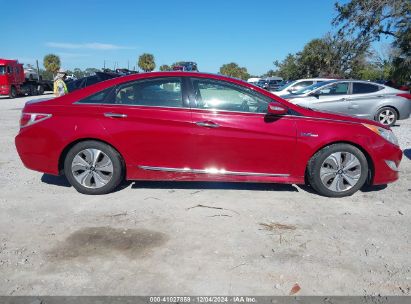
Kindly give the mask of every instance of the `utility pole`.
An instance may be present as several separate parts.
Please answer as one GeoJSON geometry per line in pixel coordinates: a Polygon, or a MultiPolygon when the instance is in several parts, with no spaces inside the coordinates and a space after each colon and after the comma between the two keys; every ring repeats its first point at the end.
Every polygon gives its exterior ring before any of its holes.
{"type": "Polygon", "coordinates": [[[40,80],[40,72],[39,67],[38,60],[36,60],[37,72],[38,76],[37,74],[38,80],[39,82],[40,80]]]}
{"type": "Polygon", "coordinates": [[[105,69],[106,61],[107,60],[104,60],[103,69],[105,69]]]}

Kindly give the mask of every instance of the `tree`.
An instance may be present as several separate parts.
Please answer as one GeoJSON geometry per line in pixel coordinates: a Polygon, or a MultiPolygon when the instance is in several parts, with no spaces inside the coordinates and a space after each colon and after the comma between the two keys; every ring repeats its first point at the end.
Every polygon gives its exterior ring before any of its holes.
{"type": "Polygon", "coordinates": [[[156,66],[154,56],[151,54],[145,53],[140,56],[138,61],[138,65],[142,70],[146,72],[150,72],[154,70],[156,66]]]}
{"type": "Polygon", "coordinates": [[[399,49],[400,53],[393,61],[395,69],[392,74],[398,79],[409,80],[411,76],[411,0],[351,0],[343,5],[337,2],[335,6],[338,15],[333,20],[333,25],[339,27],[338,33],[342,36],[352,38],[358,46],[359,44],[368,46],[374,41],[379,40],[383,36],[387,36],[393,38],[393,46],[399,49]]]}
{"type": "Polygon", "coordinates": [[[171,71],[172,70],[170,66],[166,65],[161,65],[159,69],[161,70],[159,71],[171,71]]]}
{"type": "Polygon", "coordinates": [[[75,68],[73,71],[73,73],[78,79],[84,77],[85,75],[85,73],[79,68],[75,68]]]}
{"type": "Polygon", "coordinates": [[[95,68],[86,68],[84,71],[85,76],[87,76],[94,75],[95,73],[100,71],[99,69],[95,68]]]}
{"type": "Polygon", "coordinates": [[[274,61],[274,65],[277,67],[277,71],[273,74],[275,74],[283,78],[288,80],[291,79],[297,79],[302,77],[303,73],[300,69],[298,65],[298,56],[290,53],[286,57],[282,62],[277,61],[279,60],[274,61]]]}
{"type": "Polygon", "coordinates": [[[59,56],[58,56],[54,54],[49,54],[45,56],[44,55],[43,64],[47,72],[49,72],[53,74],[56,74],[60,68],[61,66],[61,62],[59,56]]]}
{"type": "Polygon", "coordinates": [[[244,80],[248,79],[250,75],[245,67],[239,67],[238,64],[232,62],[232,63],[222,65],[220,68],[220,74],[221,74],[232,77],[238,78],[244,80]]]}

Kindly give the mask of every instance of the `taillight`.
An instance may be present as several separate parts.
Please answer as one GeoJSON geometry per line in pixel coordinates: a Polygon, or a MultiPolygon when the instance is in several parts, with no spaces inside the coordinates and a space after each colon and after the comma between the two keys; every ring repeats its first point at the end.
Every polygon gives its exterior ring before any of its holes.
{"type": "Polygon", "coordinates": [[[398,94],[396,95],[410,100],[411,100],[411,94],[407,93],[400,93],[402,94],[398,94]]]}
{"type": "Polygon", "coordinates": [[[20,128],[26,127],[42,121],[52,116],[51,114],[37,113],[22,113],[20,120],[20,128]]]}

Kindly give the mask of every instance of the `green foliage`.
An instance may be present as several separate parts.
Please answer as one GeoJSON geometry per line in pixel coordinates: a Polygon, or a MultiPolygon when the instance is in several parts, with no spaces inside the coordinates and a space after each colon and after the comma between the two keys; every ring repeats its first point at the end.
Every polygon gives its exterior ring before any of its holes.
{"type": "Polygon", "coordinates": [[[286,58],[281,62],[275,60],[274,64],[277,68],[277,74],[285,79],[294,79],[314,77],[337,77],[341,78],[356,77],[358,70],[364,66],[367,53],[367,49],[350,41],[346,40],[342,37],[336,37],[328,34],[320,39],[314,39],[308,42],[302,51],[295,54],[288,54],[286,58]]]}
{"type": "Polygon", "coordinates": [[[161,65],[159,68],[160,71],[171,71],[172,69],[170,66],[166,65],[161,65]]]}
{"type": "Polygon", "coordinates": [[[84,71],[84,76],[88,76],[96,74],[95,73],[100,71],[100,69],[94,68],[86,68],[84,71]]]}
{"type": "Polygon", "coordinates": [[[85,75],[85,73],[79,68],[75,68],[73,71],[73,73],[78,79],[84,77],[85,75]]]}
{"type": "Polygon", "coordinates": [[[351,0],[342,4],[337,2],[335,6],[337,14],[333,21],[333,25],[340,27],[339,28],[338,34],[352,40],[358,45],[368,46],[372,42],[380,39],[383,35],[393,38],[393,46],[400,50],[399,54],[393,59],[393,64],[394,68],[392,75],[396,80],[409,81],[411,76],[411,0],[394,0],[390,1],[384,0],[351,0]]]}
{"type": "Polygon", "coordinates": [[[151,54],[145,53],[140,56],[138,61],[138,65],[142,70],[146,72],[150,72],[154,70],[156,66],[154,56],[151,54]]]}
{"type": "Polygon", "coordinates": [[[57,73],[61,66],[61,62],[59,56],[53,54],[49,54],[45,56],[44,55],[43,64],[47,72],[51,72],[53,74],[57,73]]]}
{"type": "MultiPolygon", "coordinates": [[[[300,78],[303,73],[304,72],[300,70],[300,68],[298,64],[298,55],[294,54],[288,54],[285,59],[281,62],[280,63],[277,59],[273,64],[277,67],[277,71],[273,74],[280,76],[284,79],[296,79],[300,78]]],[[[270,76],[272,75],[268,75],[266,76],[270,76]]]]}
{"type": "Polygon", "coordinates": [[[248,79],[250,75],[245,67],[239,67],[238,64],[232,62],[232,63],[225,64],[220,67],[220,74],[221,74],[232,77],[237,78],[244,80],[248,79]]]}

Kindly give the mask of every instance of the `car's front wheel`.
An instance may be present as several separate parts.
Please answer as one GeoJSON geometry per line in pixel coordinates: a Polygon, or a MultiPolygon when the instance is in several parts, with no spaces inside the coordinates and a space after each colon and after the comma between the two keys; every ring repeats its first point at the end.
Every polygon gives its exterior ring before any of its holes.
{"type": "Polygon", "coordinates": [[[360,189],[366,182],[368,174],[368,163],[366,158],[362,151],[356,147],[348,144],[333,144],[324,148],[316,153],[309,162],[307,170],[309,183],[316,191],[322,195],[330,197],[342,197],[351,195],[360,189]]]}
{"type": "Polygon", "coordinates": [[[124,179],[124,165],[120,154],[112,147],[102,142],[90,140],[81,142],[72,147],[67,154],[64,163],[64,172],[71,185],[79,192],[85,194],[106,194],[115,190],[124,179]]]}

